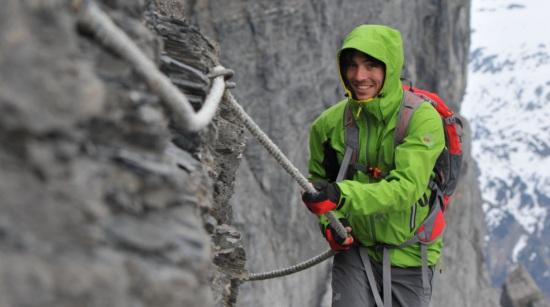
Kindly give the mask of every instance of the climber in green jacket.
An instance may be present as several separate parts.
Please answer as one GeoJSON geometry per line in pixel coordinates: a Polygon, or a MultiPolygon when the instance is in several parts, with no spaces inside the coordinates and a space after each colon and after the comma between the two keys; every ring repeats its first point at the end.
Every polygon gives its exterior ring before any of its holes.
{"type": "MultiPolygon", "coordinates": [[[[430,196],[429,181],[434,175],[432,170],[439,155],[445,146],[444,133],[441,118],[435,109],[428,103],[421,104],[412,117],[404,141],[397,146],[394,142],[394,132],[401,103],[404,95],[400,78],[404,61],[403,47],[400,33],[395,29],[379,25],[361,25],[348,34],[337,56],[339,73],[347,98],[328,108],[312,124],[310,134],[310,154],[309,167],[310,179],[319,193],[315,194],[305,192],[302,197],[309,210],[318,215],[326,237],[332,249],[344,251],[335,256],[332,270],[333,306],[375,306],[375,301],[380,307],[380,297],[376,297],[365,270],[368,265],[373,268],[376,287],[381,288],[383,283],[383,254],[387,252],[391,263],[391,300],[394,306],[428,306],[431,296],[431,281],[428,290],[422,279],[421,268],[422,264],[420,243],[401,248],[389,248],[384,252],[383,246],[395,247],[409,240],[428,213],[428,207],[418,203],[430,196]],[[359,152],[357,164],[343,181],[335,182],[346,147],[344,110],[349,107],[359,130],[359,152]],[[323,214],[333,210],[350,232],[350,237],[342,238],[331,228],[323,214]]],[[[443,243],[439,240],[427,247],[427,262],[430,267],[429,276],[430,282],[433,275],[433,267],[439,260],[443,243]]]]}

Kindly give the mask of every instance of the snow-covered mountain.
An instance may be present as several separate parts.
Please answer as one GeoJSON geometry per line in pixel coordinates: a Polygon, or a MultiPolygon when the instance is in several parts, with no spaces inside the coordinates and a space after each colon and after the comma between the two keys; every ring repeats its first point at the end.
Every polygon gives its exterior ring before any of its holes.
{"type": "Polygon", "coordinates": [[[525,265],[546,295],[550,298],[550,24],[550,2],[538,0],[509,1],[503,0],[472,0],[472,35],[468,85],[461,112],[471,122],[473,137],[473,154],[479,164],[483,204],[489,231],[486,241],[486,255],[494,284],[500,286],[508,272],[518,263],[525,265]]]}

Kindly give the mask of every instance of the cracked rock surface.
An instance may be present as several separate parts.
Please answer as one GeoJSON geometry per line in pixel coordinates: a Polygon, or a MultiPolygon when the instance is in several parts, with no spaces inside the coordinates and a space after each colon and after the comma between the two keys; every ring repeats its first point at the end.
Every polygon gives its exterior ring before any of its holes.
{"type": "MultiPolygon", "coordinates": [[[[243,148],[242,129],[229,110],[221,109],[213,124],[199,133],[191,134],[171,129],[169,118],[159,101],[129,64],[95,39],[93,34],[78,28],[69,1],[49,1],[45,2],[7,0],[0,13],[0,162],[0,306],[211,306],[224,303],[224,294],[212,290],[212,279],[224,285],[230,282],[228,275],[215,265],[230,262],[232,270],[242,270],[244,259],[239,233],[230,227],[230,211],[224,205],[232,193],[234,171],[243,148]]],[[[199,108],[209,88],[209,80],[204,76],[218,60],[217,46],[195,29],[184,23],[161,14],[152,1],[112,1],[98,1],[100,6],[136,43],[188,96],[195,107],[199,108]],[[173,63],[181,63],[201,73],[193,75],[173,63]]]]}
{"type": "MultiPolygon", "coordinates": [[[[284,267],[319,254],[327,248],[313,217],[301,205],[298,188],[256,141],[251,139],[231,110],[222,102],[213,123],[198,133],[180,131],[170,124],[170,115],[132,67],[90,33],[77,27],[70,0],[5,0],[0,15],[0,306],[328,306],[330,299],[328,262],[296,275],[275,280],[241,284],[235,278],[249,270],[255,272],[284,267]]],[[[302,172],[306,170],[308,124],[325,108],[342,97],[333,57],[344,35],[360,22],[387,23],[402,30],[406,49],[406,76],[418,85],[438,92],[457,109],[464,91],[469,37],[469,1],[365,1],[259,0],[255,1],[189,0],[104,0],[96,2],[186,95],[197,110],[210,89],[209,70],[219,63],[236,71],[237,88],[232,91],[244,108],[302,172]]],[[[463,181],[450,211],[443,266],[433,298],[432,306],[497,306],[496,292],[488,285],[481,247],[485,232],[474,163],[468,157],[463,181]]]]}

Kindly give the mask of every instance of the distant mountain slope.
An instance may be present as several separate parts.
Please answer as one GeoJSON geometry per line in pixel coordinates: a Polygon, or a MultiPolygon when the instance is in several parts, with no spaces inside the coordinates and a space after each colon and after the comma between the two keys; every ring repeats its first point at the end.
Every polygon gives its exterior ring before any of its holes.
{"type": "Polygon", "coordinates": [[[472,31],[471,54],[467,92],[462,107],[462,112],[471,122],[474,136],[473,145],[473,154],[479,165],[483,204],[489,231],[486,248],[489,267],[494,284],[500,285],[509,271],[518,263],[524,264],[548,297],[550,297],[550,215],[550,96],[550,36],[546,27],[550,3],[535,0],[521,1],[482,1],[472,1],[472,31]]]}

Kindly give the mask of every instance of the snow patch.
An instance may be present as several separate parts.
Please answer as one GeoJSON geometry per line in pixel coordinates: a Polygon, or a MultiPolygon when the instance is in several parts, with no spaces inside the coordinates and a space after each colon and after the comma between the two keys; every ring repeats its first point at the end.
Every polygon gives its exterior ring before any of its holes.
{"type": "Polygon", "coordinates": [[[489,228],[494,230],[510,214],[529,234],[542,235],[549,208],[539,202],[538,193],[550,198],[550,126],[547,121],[550,116],[550,53],[550,38],[539,24],[545,24],[550,3],[536,0],[513,1],[501,0],[477,0],[472,2],[472,50],[468,85],[461,112],[471,123],[473,136],[472,153],[480,168],[480,179],[484,210],[489,228]]]}
{"type": "MultiPolygon", "coordinates": [[[[550,130],[550,42],[547,28],[541,25],[547,24],[550,1],[530,0],[474,0],[471,4],[471,22],[472,30],[469,71],[466,92],[461,108],[461,113],[470,123],[472,135],[471,152],[479,167],[479,180],[482,199],[482,207],[485,212],[489,238],[495,237],[505,242],[489,252],[507,255],[516,263],[519,259],[533,263],[550,255],[547,239],[542,237],[544,227],[550,225],[550,130]],[[505,231],[516,225],[521,225],[519,240],[514,233],[505,231]],[[532,253],[535,249],[540,252],[532,253]]],[[[546,269],[529,272],[537,278],[550,278],[550,270],[546,269]]],[[[484,237],[485,244],[491,243],[484,237]]]]}
{"type": "Polygon", "coordinates": [[[527,245],[528,237],[527,235],[522,235],[514,247],[512,253],[512,259],[514,263],[517,263],[519,254],[527,245]]]}

